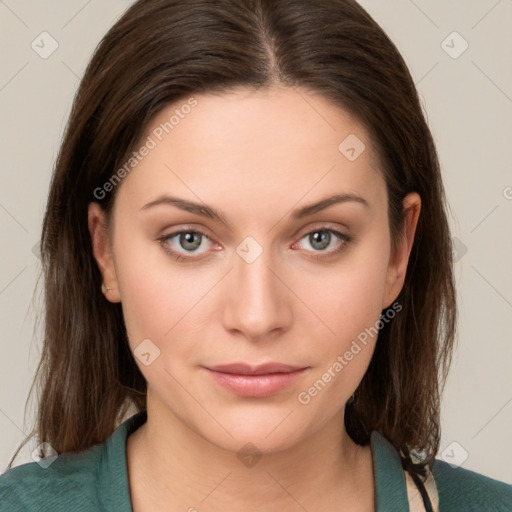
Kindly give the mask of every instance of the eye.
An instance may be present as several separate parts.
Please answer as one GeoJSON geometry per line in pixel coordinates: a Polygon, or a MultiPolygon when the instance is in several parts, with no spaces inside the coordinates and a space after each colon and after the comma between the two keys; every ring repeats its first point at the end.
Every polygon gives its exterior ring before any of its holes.
{"type": "MultiPolygon", "coordinates": [[[[202,255],[208,252],[208,244],[214,244],[207,234],[197,229],[187,229],[185,228],[161,237],[158,240],[167,254],[179,261],[188,260],[197,260],[202,255]]],[[[312,257],[317,258],[327,257],[341,252],[352,239],[351,237],[331,228],[322,226],[304,235],[300,240],[305,240],[312,247],[312,251],[306,247],[306,250],[313,252],[312,257]]],[[[300,245],[300,242],[296,242],[293,247],[300,245]]]]}
{"type": "Polygon", "coordinates": [[[206,240],[210,242],[212,241],[205,233],[197,230],[187,229],[182,229],[182,230],[171,233],[158,239],[166,252],[177,260],[192,259],[197,259],[197,255],[204,254],[209,249],[207,248],[203,251],[198,250],[206,245],[202,242],[206,240]]]}
{"type": "MultiPolygon", "coordinates": [[[[306,234],[301,240],[305,240],[311,246],[314,253],[322,253],[314,256],[316,258],[325,256],[336,254],[343,250],[350,241],[351,243],[351,237],[331,228],[324,226],[322,226],[306,234]]],[[[295,245],[301,244],[299,242],[295,245]]]]}

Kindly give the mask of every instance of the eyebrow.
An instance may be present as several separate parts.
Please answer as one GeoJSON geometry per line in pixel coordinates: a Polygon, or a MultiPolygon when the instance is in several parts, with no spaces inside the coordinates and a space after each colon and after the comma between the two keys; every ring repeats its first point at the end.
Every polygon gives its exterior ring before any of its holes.
{"type": "MultiPolygon", "coordinates": [[[[140,210],[146,210],[153,207],[161,205],[171,205],[190,213],[205,217],[227,224],[224,215],[217,210],[205,204],[198,203],[166,195],[163,195],[143,206],[140,210]]],[[[336,194],[325,198],[317,202],[305,206],[292,212],[291,219],[300,219],[314,214],[336,204],[351,202],[359,203],[367,208],[370,208],[368,201],[362,197],[352,193],[345,193],[341,194],[336,194]]]]}

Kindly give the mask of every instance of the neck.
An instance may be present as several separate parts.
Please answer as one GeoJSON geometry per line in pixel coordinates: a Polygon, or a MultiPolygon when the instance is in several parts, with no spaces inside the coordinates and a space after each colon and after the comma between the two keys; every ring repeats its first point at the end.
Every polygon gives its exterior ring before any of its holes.
{"type": "Polygon", "coordinates": [[[351,439],[344,428],[343,413],[333,418],[320,430],[303,437],[301,442],[283,450],[269,453],[250,453],[248,448],[237,453],[213,444],[189,428],[166,407],[151,400],[148,395],[148,421],[127,438],[127,459],[133,512],[168,510],[227,512],[244,510],[248,512],[264,510],[270,512],[304,510],[339,510],[342,504],[344,511],[375,510],[373,466],[370,447],[357,446],[351,439]]]}

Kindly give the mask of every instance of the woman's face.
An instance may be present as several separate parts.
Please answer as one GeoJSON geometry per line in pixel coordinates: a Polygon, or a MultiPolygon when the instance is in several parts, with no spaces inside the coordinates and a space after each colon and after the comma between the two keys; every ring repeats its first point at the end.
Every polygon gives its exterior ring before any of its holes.
{"type": "Polygon", "coordinates": [[[148,407],[162,418],[178,420],[197,434],[219,446],[236,450],[249,441],[263,451],[281,450],[331,426],[338,431],[342,428],[344,405],[360,383],[373,353],[381,310],[391,304],[401,289],[419,206],[414,194],[407,199],[413,221],[395,253],[391,251],[386,188],[369,135],[355,119],[323,98],[290,88],[257,93],[246,90],[219,95],[194,95],[194,99],[170,106],[154,118],[137,148],[144,146],[127,166],[130,171],[117,186],[110,247],[98,226],[105,220],[96,204],[90,205],[89,220],[97,260],[110,291],[106,298],[121,302],[129,339],[137,363],[148,383],[148,407]],[[251,368],[228,368],[212,371],[218,366],[244,364],[251,368]],[[281,368],[255,368],[267,364],[288,365],[281,368]],[[249,371],[266,375],[235,375],[249,371]],[[274,373],[285,368],[289,373],[274,373]]]}

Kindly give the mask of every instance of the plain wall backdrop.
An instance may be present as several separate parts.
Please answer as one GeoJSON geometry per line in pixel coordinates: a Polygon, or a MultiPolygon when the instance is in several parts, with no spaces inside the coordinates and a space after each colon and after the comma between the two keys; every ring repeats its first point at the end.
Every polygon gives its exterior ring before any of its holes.
{"type": "MultiPolygon", "coordinates": [[[[441,447],[437,457],[512,484],[512,338],[510,332],[512,317],[512,150],[512,0],[360,0],[362,4],[389,35],[403,55],[416,82],[439,153],[450,210],[450,220],[457,249],[456,275],[459,307],[459,337],[452,367],[443,397],[441,447]]],[[[40,298],[32,296],[40,268],[37,250],[50,177],[74,95],[86,65],[101,38],[131,2],[119,0],[45,0],[0,0],[1,65],[0,70],[0,241],[0,323],[2,332],[0,366],[0,472],[4,471],[14,451],[29,430],[35,414],[35,402],[30,403],[24,418],[24,406],[41,351],[41,327],[35,325],[36,313],[42,309],[40,298]]],[[[34,441],[24,449],[16,464],[31,460],[34,441]]]]}

